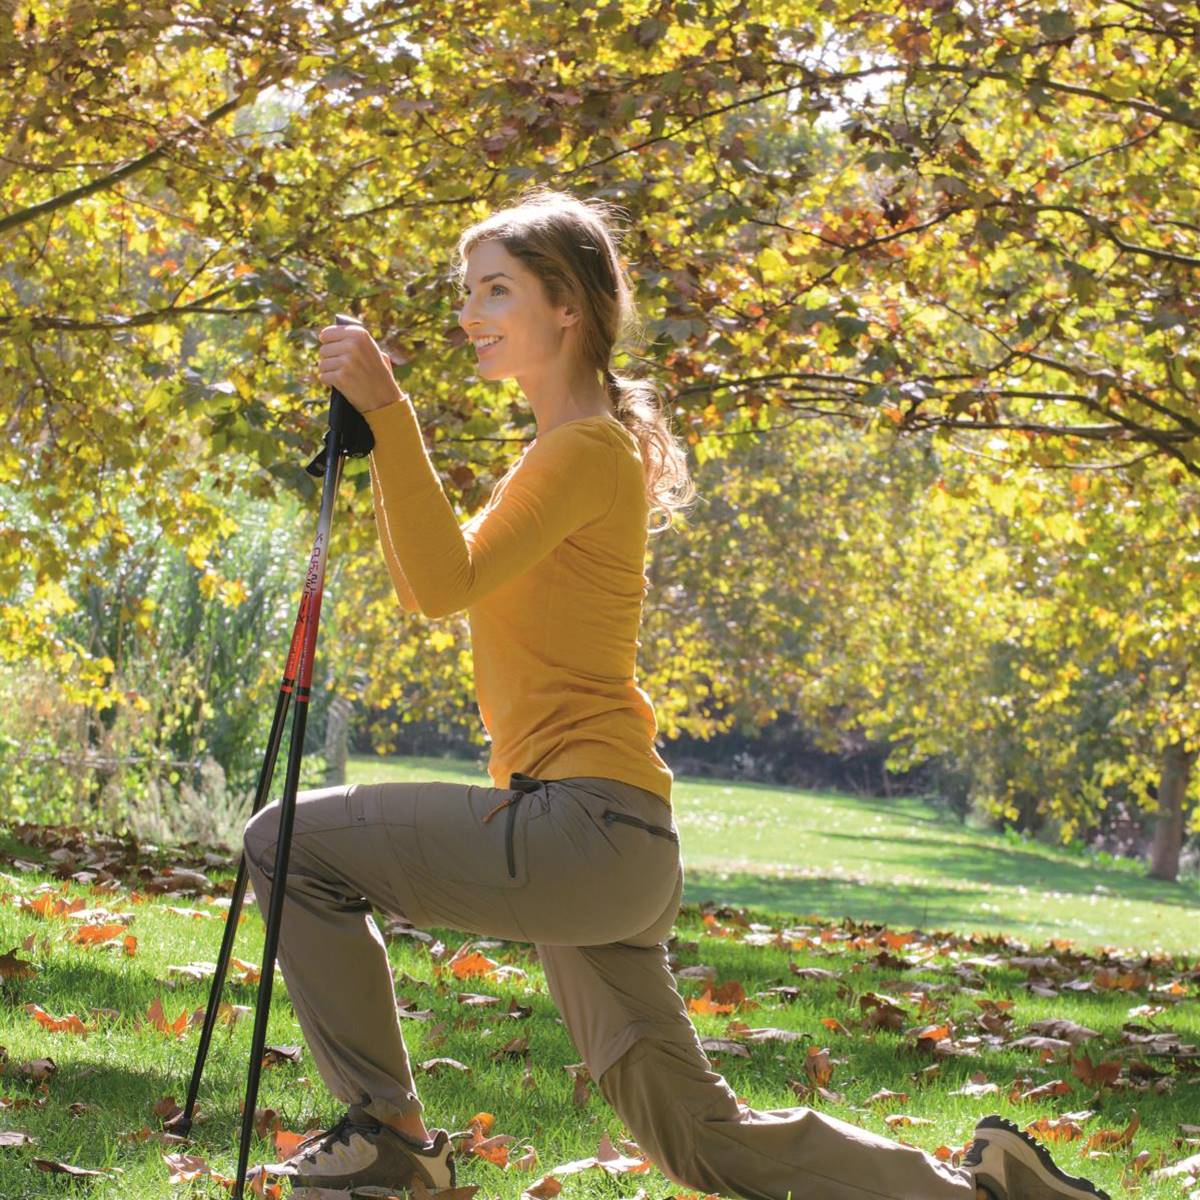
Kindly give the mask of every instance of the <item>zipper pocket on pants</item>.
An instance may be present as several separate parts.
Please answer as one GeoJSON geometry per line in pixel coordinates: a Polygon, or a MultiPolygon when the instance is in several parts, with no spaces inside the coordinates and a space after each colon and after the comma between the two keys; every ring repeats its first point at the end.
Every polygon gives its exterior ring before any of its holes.
{"type": "Polygon", "coordinates": [[[668,828],[652,824],[632,815],[609,809],[604,811],[602,817],[606,824],[611,824],[614,820],[619,821],[640,827],[656,835],[678,842],[678,836],[676,832],[668,828]]]}
{"type": "Polygon", "coordinates": [[[505,839],[508,873],[511,878],[516,878],[514,839],[515,826],[520,800],[524,797],[518,797],[508,808],[506,822],[506,832],[505,839]]]}

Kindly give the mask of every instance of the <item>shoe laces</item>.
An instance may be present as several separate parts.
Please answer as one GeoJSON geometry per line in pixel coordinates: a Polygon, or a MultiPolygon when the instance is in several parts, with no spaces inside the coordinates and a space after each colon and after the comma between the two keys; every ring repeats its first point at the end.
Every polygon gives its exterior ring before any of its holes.
{"type": "Polygon", "coordinates": [[[335,1144],[339,1142],[349,1143],[352,1131],[357,1129],[369,1132],[377,1132],[377,1124],[373,1122],[368,1123],[348,1112],[333,1126],[328,1130],[312,1135],[297,1145],[292,1159],[305,1159],[310,1161],[317,1155],[327,1151],[335,1144]]]}

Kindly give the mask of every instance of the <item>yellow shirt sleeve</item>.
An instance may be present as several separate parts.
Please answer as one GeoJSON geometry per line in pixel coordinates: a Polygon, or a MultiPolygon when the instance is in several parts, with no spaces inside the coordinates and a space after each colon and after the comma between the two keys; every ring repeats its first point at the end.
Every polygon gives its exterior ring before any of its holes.
{"type": "Polygon", "coordinates": [[[618,477],[615,446],[589,432],[585,424],[566,423],[537,438],[514,469],[497,498],[467,532],[461,528],[426,451],[410,400],[403,393],[401,400],[364,414],[376,440],[371,454],[372,478],[379,490],[377,518],[394,583],[403,605],[407,596],[427,617],[438,618],[465,609],[534,565],[565,538],[609,511],[616,497],[618,477]]]}
{"type": "Polygon", "coordinates": [[[387,568],[391,577],[396,594],[403,609],[409,612],[419,611],[419,605],[400,564],[392,542],[382,495],[381,487],[376,469],[373,454],[368,459],[377,529],[387,568]]]}

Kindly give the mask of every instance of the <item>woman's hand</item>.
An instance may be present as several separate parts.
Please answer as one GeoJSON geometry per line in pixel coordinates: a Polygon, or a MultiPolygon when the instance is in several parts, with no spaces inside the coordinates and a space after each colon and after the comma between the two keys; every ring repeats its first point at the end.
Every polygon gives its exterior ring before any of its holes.
{"type": "Polygon", "coordinates": [[[321,383],[337,388],[360,414],[384,407],[399,400],[401,392],[393,377],[390,360],[363,326],[330,324],[319,332],[320,352],[318,373],[321,383]]]}

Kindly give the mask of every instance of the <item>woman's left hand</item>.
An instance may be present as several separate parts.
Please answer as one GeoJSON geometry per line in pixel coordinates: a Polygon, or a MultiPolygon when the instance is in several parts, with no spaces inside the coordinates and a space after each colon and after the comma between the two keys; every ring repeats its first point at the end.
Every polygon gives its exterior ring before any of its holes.
{"type": "Polygon", "coordinates": [[[392,373],[391,362],[364,327],[353,325],[330,325],[321,329],[319,334],[320,350],[318,374],[322,383],[336,388],[360,414],[384,407],[401,399],[401,393],[392,373]]]}

